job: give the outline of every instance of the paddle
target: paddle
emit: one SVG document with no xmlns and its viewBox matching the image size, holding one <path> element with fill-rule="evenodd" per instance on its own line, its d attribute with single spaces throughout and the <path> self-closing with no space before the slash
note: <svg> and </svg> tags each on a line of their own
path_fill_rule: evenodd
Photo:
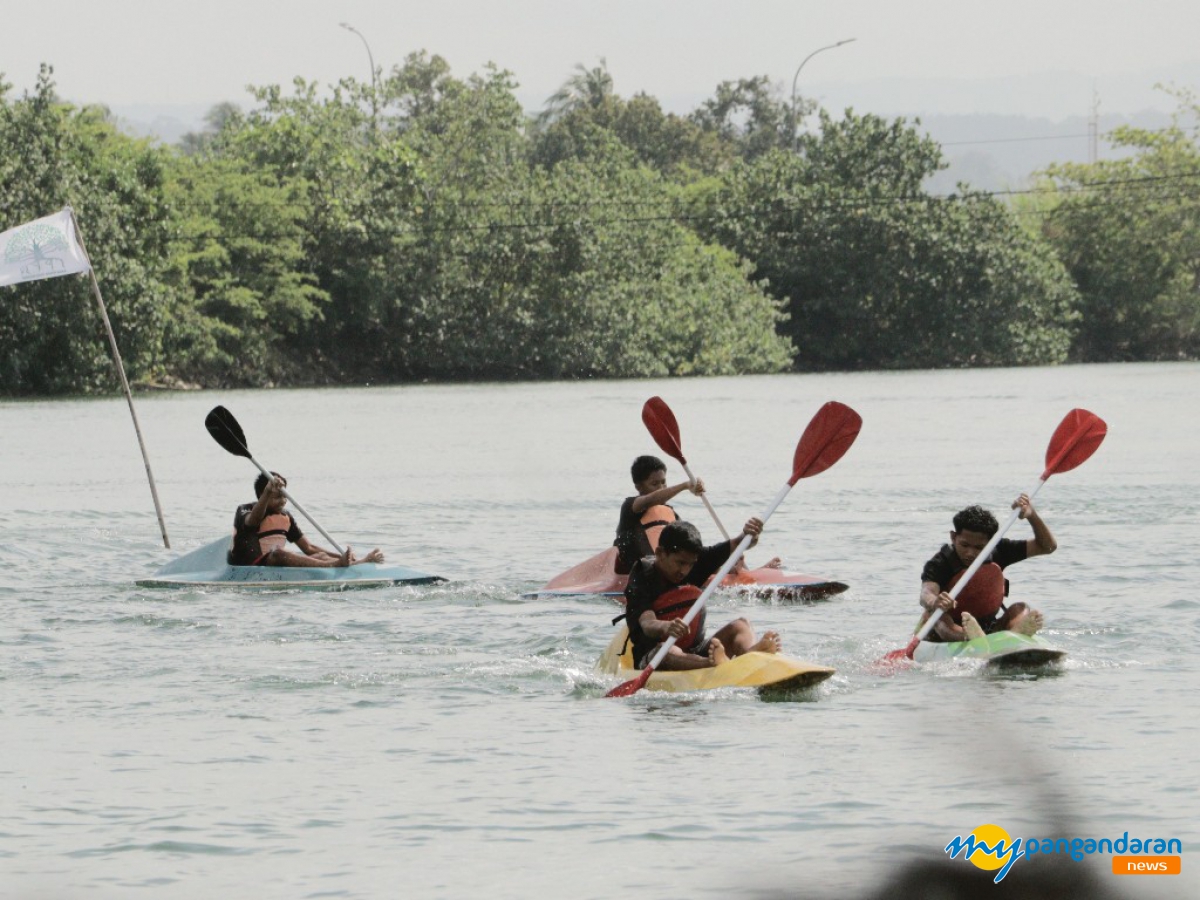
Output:
<svg viewBox="0 0 1200 900">
<path fill-rule="evenodd" d="M 662 398 L 655 396 L 646 401 L 642 410 L 642 420 L 655 441 L 662 450 L 681 464 L 691 483 L 698 481 L 689 468 L 681 448 L 679 427 L 672 411 Z M 729 541 L 729 535 L 711 504 L 706 493 L 701 493 L 700 497 L 723 537 Z"/>
<path fill-rule="evenodd" d="M 765 524 L 798 480 L 821 473 L 837 462 L 847 451 L 858 436 L 862 423 L 861 417 L 851 408 L 834 400 L 823 405 L 807 426 L 796 448 L 791 476 L 759 518 Z M 697 616 L 711 595 L 736 564 L 751 543 L 751 536 L 744 535 L 734 551 L 715 575 L 682 620 L 686 626 Z M 607 693 L 606 697 L 625 697 L 631 695 L 642 689 L 677 639 L 670 636 L 660 647 L 644 670 L 636 677 L 619 685 Z"/>
<path fill-rule="evenodd" d="M 250 454 L 243 429 L 231 412 L 219 405 L 212 409 L 205 419 L 205 427 L 217 443 L 231 454 L 249 459 L 268 479 L 273 475 Z M 282 488 L 282 493 L 308 520 L 340 554 L 344 553 L 343 549 L 288 492 L 286 488 Z"/>
<path fill-rule="evenodd" d="M 1055 430 L 1046 451 L 1046 466 L 1035 484 L 1026 493 L 1032 499 L 1050 476 L 1071 470 L 1090 458 L 1103 440 L 1107 432 L 1106 422 L 1087 410 L 1077 408 L 1070 411 Z M 1020 508 L 1013 510 L 1007 521 L 988 542 L 948 594 L 955 599 L 979 569 L 989 558 L 1001 539 L 1020 516 Z M 929 633 L 943 614 L 943 609 L 936 609 L 905 648 L 892 651 L 885 655 L 879 663 L 893 663 L 903 659 L 912 659 L 917 646 Z"/>
</svg>

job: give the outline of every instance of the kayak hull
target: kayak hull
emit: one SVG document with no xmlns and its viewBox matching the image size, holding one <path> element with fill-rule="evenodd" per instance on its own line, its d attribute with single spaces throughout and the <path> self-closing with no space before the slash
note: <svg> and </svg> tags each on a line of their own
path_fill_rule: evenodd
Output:
<svg viewBox="0 0 1200 900">
<path fill-rule="evenodd" d="M 1066 651 L 1054 647 L 1039 635 L 1028 636 L 1008 631 L 1002 631 L 969 641 L 940 643 L 924 641 L 920 642 L 914 652 L 913 659 L 917 662 L 936 662 L 954 659 L 979 659 L 991 667 L 1004 668 L 1034 667 L 1052 664 L 1066 657 Z"/>
<path fill-rule="evenodd" d="M 831 677 L 836 671 L 832 668 L 806 663 L 778 654 L 751 652 L 735 658 L 719 666 L 687 671 L 655 671 L 648 680 L 645 689 L 668 692 L 686 692 L 730 688 L 755 688 L 761 691 L 778 691 L 811 687 Z M 632 651 L 627 645 L 628 629 L 622 625 L 596 664 L 596 672 L 629 680 L 639 672 L 633 668 Z"/>
<path fill-rule="evenodd" d="M 299 589 L 333 591 L 405 584 L 415 585 L 441 582 L 446 579 L 403 566 L 368 563 L 349 567 L 311 567 L 235 566 L 226 563 L 230 538 L 221 538 L 173 561 L 150 577 L 137 580 L 137 585 L 143 587 L 192 587 L 214 589 L 253 589 L 292 590 Z"/>
<path fill-rule="evenodd" d="M 754 597 L 784 600 L 815 600 L 846 591 L 848 586 L 843 583 L 815 576 L 766 567 L 731 573 L 722 583 L 722 588 L 739 591 Z M 554 578 L 541 589 L 525 595 L 531 597 L 596 595 L 622 598 L 629 576 L 616 574 L 617 548 L 611 547 Z"/>
</svg>

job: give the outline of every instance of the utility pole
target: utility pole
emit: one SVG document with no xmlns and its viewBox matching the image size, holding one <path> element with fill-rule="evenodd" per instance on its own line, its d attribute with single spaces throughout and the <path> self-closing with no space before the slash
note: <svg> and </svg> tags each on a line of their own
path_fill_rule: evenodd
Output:
<svg viewBox="0 0 1200 900">
<path fill-rule="evenodd" d="M 1094 82 L 1093 89 L 1093 99 L 1091 113 L 1088 125 L 1089 151 L 1089 164 L 1095 164 L 1098 160 L 1099 113 L 1099 106 L 1100 104 L 1099 95 Z"/>
</svg>

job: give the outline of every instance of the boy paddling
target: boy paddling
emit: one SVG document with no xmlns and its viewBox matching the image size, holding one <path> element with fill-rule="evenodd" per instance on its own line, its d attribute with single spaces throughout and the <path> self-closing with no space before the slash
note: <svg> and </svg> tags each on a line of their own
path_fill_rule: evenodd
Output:
<svg viewBox="0 0 1200 900">
<path fill-rule="evenodd" d="M 758 518 L 750 518 L 740 534 L 729 540 L 705 548 L 696 527 L 686 522 L 673 522 L 662 528 L 655 553 L 634 563 L 625 592 L 626 614 L 635 668 L 644 668 L 661 643 L 673 636 L 677 641 L 658 666 L 664 670 L 683 670 L 711 667 L 751 651 L 777 653 L 782 648 L 778 634 L 769 630 L 758 640 L 750 623 L 742 617 L 721 627 L 710 640 L 704 633 L 705 610 L 695 617 L 690 628 L 681 621 L 691 604 L 700 596 L 699 587 L 720 569 L 743 537 L 749 535 L 755 545 L 764 525 Z"/>
<path fill-rule="evenodd" d="M 251 565 L 309 567 L 345 567 L 369 562 L 382 563 L 385 557 L 377 547 L 362 558 L 357 558 L 349 547 L 340 555 L 315 545 L 303 534 L 291 513 L 283 509 L 288 500 L 282 491 L 288 481 L 273 471 L 271 479 L 261 473 L 253 483 L 258 500 L 239 506 L 235 513 L 233 545 L 229 555 L 231 565 Z M 289 541 L 303 551 L 299 554 L 286 549 Z"/>
<path fill-rule="evenodd" d="M 1009 565 L 1032 557 L 1053 553 L 1057 548 L 1055 537 L 1034 508 L 1029 495 L 1022 493 L 1011 506 L 1032 526 L 1033 538 L 1027 540 L 1001 539 L 992 554 L 955 600 L 948 592 L 1000 528 L 993 514 L 979 506 L 970 506 L 955 515 L 949 542 L 924 565 L 919 603 L 925 611 L 922 624 L 936 608 L 945 611 L 926 640 L 937 642 L 961 642 L 1005 629 L 1030 636 L 1043 626 L 1043 614 L 1021 602 L 1006 606 L 1007 582 L 1001 573 Z"/>
</svg>

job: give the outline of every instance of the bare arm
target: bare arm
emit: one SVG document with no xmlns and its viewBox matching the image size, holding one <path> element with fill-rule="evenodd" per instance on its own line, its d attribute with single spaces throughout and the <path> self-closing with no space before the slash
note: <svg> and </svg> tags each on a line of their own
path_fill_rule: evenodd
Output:
<svg viewBox="0 0 1200 900">
<path fill-rule="evenodd" d="M 639 616 L 638 621 L 644 633 L 650 638 L 656 641 L 663 641 L 672 636 L 679 640 L 689 635 L 689 628 L 681 619 L 659 620 L 652 610 L 646 610 Z"/>
<path fill-rule="evenodd" d="M 1028 521 L 1035 536 L 1026 542 L 1027 558 L 1052 553 L 1057 549 L 1057 542 L 1049 528 L 1040 517 L 1027 494 L 1021 494 L 1013 504 L 1012 509 L 1020 509 L 1020 518 Z"/>
<path fill-rule="evenodd" d="M 252 509 L 247 515 L 244 521 L 249 528 L 257 528 L 262 522 L 265 517 L 270 506 L 279 497 L 280 486 L 277 478 L 273 476 L 268 483 Z"/>
<path fill-rule="evenodd" d="M 695 484 L 686 481 L 676 485 L 662 488 L 647 494 L 636 497 L 631 505 L 634 513 L 641 513 L 652 506 L 665 504 L 682 492 L 688 490 L 697 495 L 704 492 L 704 486 L 702 480 L 698 479 Z"/>
</svg>

